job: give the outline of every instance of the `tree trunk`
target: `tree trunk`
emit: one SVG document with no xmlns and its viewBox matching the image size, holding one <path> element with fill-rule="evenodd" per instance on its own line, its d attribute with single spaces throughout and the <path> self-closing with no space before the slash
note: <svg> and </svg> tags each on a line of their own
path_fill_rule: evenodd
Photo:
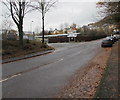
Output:
<svg viewBox="0 0 120 100">
<path fill-rule="evenodd" d="M 44 5 L 42 3 L 42 47 L 44 47 Z"/>
<path fill-rule="evenodd" d="M 23 22 L 21 20 L 18 28 L 19 34 L 19 41 L 21 46 L 23 46 Z"/>
<path fill-rule="evenodd" d="M 20 1 L 19 4 L 19 30 L 18 28 L 19 32 L 19 37 L 20 45 L 23 46 L 23 21 L 22 10 L 22 6 Z"/>
<path fill-rule="evenodd" d="M 44 15 L 42 18 L 42 43 L 44 46 Z"/>
</svg>

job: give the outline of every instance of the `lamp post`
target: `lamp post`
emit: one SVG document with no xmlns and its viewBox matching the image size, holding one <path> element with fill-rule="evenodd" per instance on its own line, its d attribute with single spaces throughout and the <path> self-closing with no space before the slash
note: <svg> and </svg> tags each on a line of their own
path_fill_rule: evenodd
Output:
<svg viewBox="0 0 120 100">
<path fill-rule="evenodd" d="M 33 29 L 32 24 L 34 21 L 31 21 L 31 32 L 33 35 L 33 41 L 34 39 L 34 33 L 32 29 Z"/>
</svg>

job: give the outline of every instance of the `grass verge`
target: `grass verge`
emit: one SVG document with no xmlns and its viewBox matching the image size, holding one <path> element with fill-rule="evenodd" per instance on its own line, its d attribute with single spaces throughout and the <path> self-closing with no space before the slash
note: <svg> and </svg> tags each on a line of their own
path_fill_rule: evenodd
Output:
<svg viewBox="0 0 120 100">
<path fill-rule="evenodd" d="M 44 47 L 42 47 L 42 43 L 37 41 L 24 40 L 23 44 L 25 45 L 22 46 L 20 45 L 18 40 L 12 41 L 5 40 L 3 41 L 2 42 L 2 59 L 6 59 L 16 57 L 24 56 L 28 54 L 37 53 L 35 52 L 40 52 L 48 50 L 52 50 L 55 48 L 48 46 L 46 43 Z"/>
<path fill-rule="evenodd" d="M 119 52 L 118 47 L 120 47 L 120 41 L 118 42 L 113 46 L 111 55 L 108 62 L 107 66 L 102 78 L 99 86 L 96 93 L 95 94 L 94 98 L 105 98 L 118 99 L 119 97 L 119 93 L 118 89 L 119 89 L 118 80 L 119 76 L 118 78 L 119 73 L 118 66 L 119 59 L 120 61 L 118 54 Z"/>
</svg>

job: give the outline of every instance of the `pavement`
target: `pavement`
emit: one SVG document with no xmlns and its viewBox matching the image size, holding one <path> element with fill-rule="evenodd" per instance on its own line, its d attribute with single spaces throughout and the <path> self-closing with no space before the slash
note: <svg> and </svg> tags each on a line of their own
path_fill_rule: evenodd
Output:
<svg viewBox="0 0 120 100">
<path fill-rule="evenodd" d="M 101 51 L 101 47 L 100 45 L 102 40 L 98 40 L 98 41 L 85 42 L 81 43 L 72 43 L 60 44 L 62 43 L 51 44 L 51 46 L 55 47 L 56 50 L 53 52 L 46 55 L 38 56 L 29 59 L 25 59 L 12 62 L 8 63 L 4 63 L 2 66 L 2 80 L 0 80 L 1 83 L 2 81 L 3 98 L 49 98 L 58 93 L 60 89 L 64 87 L 64 85 L 68 84 L 68 81 L 71 77 L 76 71 L 81 69 L 81 67 L 88 63 L 94 57 Z"/>
<path fill-rule="evenodd" d="M 112 48 L 112 52 L 110 57 L 108 61 L 107 67 L 105 71 L 101 80 L 101 82 L 97 91 L 95 95 L 95 98 L 108 98 L 112 100 L 114 99 L 115 100 L 119 100 L 120 98 L 120 87 L 119 83 L 120 73 L 119 74 L 120 70 L 119 71 L 120 67 L 119 69 L 120 61 L 120 57 L 119 53 L 120 55 L 120 49 L 119 51 L 120 45 L 120 39 L 119 41 L 115 43 L 115 44 Z"/>
</svg>

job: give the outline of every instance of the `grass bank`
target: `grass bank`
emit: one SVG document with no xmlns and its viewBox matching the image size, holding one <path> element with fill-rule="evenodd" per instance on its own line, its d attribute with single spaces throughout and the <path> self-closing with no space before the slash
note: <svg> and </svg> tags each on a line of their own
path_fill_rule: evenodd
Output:
<svg viewBox="0 0 120 100">
<path fill-rule="evenodd" d="M 38 41 L 36 41 L 24 40 L 23 44 L 25 45 L 22 46 L 20 45 L 18 40 L 13 41 L 3 40 L 2 43 L 2 59 L 6 59 L 10 58 L 23 56 L 28 54 L 37 53 L 35 52 L 40 52 L 48 50 L 52 50 L 55 48 L 48 46 L 46 43 L 44 48 L 42 47 L 42 43 Z"/>
</svg>

